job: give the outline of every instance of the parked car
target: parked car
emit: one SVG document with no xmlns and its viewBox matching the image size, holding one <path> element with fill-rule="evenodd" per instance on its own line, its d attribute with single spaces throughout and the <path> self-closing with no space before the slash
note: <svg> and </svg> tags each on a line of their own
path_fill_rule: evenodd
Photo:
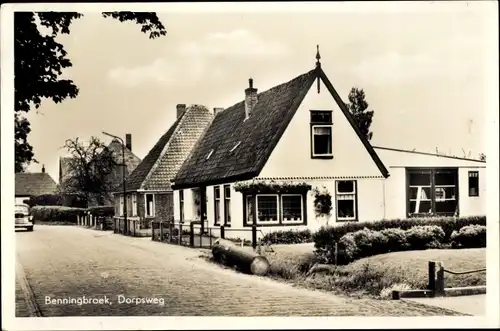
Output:
<svg viewBox="0 0 500 331">
<path fill-rule="evenodd" d="M 31 215 L 29 206 L 27 205 L 21 204 L 23 205 L 15 205 L 15 227 L 16 229 L 21 228 L 26 228 L 28 232 L 29 231 L 33 231 L 34 225 L 34 220 L 32 215 Z"/>
</svg>

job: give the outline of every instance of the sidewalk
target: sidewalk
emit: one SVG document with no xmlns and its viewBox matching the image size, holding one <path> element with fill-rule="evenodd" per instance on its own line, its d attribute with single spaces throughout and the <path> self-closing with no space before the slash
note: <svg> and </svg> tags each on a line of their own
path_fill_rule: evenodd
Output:
<svg viewBox="0 0 500 331">
<path fill-rule="evenodd" d="M 459 296 L 453 297 L 425 298 L 401 299 L 404 300 L 416 302 L 427 305 L 451 310 L 465 314 L 475 316 L 486 316 L 486 297 L 485 293 L 480 295 Z"/>
</svg>

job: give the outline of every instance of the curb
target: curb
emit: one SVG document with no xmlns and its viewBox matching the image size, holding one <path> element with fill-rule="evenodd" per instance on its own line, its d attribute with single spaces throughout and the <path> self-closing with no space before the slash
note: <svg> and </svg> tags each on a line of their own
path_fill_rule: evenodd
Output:
<svg viewBox="0 0 500 331">
<path fill-rule="evenodd" d="M 25 274 L 24 269 L 20 263 L 16 260 L 16 277 L 24 297 L 29 313 L 30 317 L 41 317 L 43 316 L 39 307 L 36 302 L 34 294 L 30 286 Z"/>
<path fill-rule="evenodd" d="M 445 288 L 443 294 L 436 294 L 435 297 L 447 297 L 464 296 L 471 295 L 486 294 L 486 286 L 473 286 L 469 287 Z M 398 300 L 402 298 L 432 298 L 434 293 L 430 290 L 407 290 L 403 291 L 392 291 L 392 300 Z"/>
</svg>

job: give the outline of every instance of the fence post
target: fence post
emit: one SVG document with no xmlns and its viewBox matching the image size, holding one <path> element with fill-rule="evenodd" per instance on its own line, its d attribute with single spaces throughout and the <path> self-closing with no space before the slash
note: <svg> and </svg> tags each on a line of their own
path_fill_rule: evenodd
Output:
<svg viewBox="0 0 500 331">
<path fill-rule="evenodd" d="M 339 243 L 335 242 L 335 245 L 334 250 L 335 248 L 334 255 L 334 260 L 336 266 L 338 263 L 338 244 Z"/>
<path fill-rule="evenodd" d="M 162 243 L 164 238 L 163 229 L 163 222 L 161 221 L 159 221 L 160 235 L 160 240 Z"/>
<path fill-rule="evenodd" d="M 255 224 L 252 224 L 252 247 L 254 252 L 257 246 L 257 228 Z"/>
<path fill-rule="evenodd" d="M 225 239 L 225 230 L 224 225 L 221 225 L 220 230 L 220 237 L 223 239 Z"/>
<path fill-rule="evenodd" d="M 178 243 L 180 245 L 182 245 L 182 222 L 179 223 L 179 228 Z"/>
<path fill-rule="evenodd" d="M 436 272 L 436 276 L 435 287 L 436 295 L 440 296 L 444 296 L 445 291 L 444 290 L 445 286 L 444 281 L 444 266 L 442 262 L 438 262 L 437 265 L 438 267 Z"/>
<path fill-rule="evenodd" d="M 431 297 L 434 297 L 436 293 L 436 281 L 435 276 L 436 266 L 434 261 L 429 261 L 428 264 L 428 288 L 431 292 Z"/>
<path fill-rule="evenodd" d="M 194 225 L 192 221 L 190 224 L 190 247 L 194 247 Z"/>
</svg>

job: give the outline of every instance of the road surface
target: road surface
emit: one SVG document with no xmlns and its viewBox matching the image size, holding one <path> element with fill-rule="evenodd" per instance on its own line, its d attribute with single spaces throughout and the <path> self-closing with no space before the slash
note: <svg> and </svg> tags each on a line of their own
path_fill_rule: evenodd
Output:
<svg viewBox="0 0 500 331">
<path fill-rule="evenodd" d="M 17 317 L 30 316 L 152 316 L 156 315 L 175 316 L 388 316 L 460 315 L 449 310 L 406 301 L 384 301 L 368 299 L 355 299 L 336 296 L 327 293 L 297 288 L 268 278 L 245 275 L 208 262 L 200 258 L 200 250 L 154 242 L 147 238 L 133 238 L 111 233 L 71 226 L 48 226 L 38 225 L 33 232 L 16 232 L 17 263 L 16 268 L 16 313 Z"/>
</svg>

